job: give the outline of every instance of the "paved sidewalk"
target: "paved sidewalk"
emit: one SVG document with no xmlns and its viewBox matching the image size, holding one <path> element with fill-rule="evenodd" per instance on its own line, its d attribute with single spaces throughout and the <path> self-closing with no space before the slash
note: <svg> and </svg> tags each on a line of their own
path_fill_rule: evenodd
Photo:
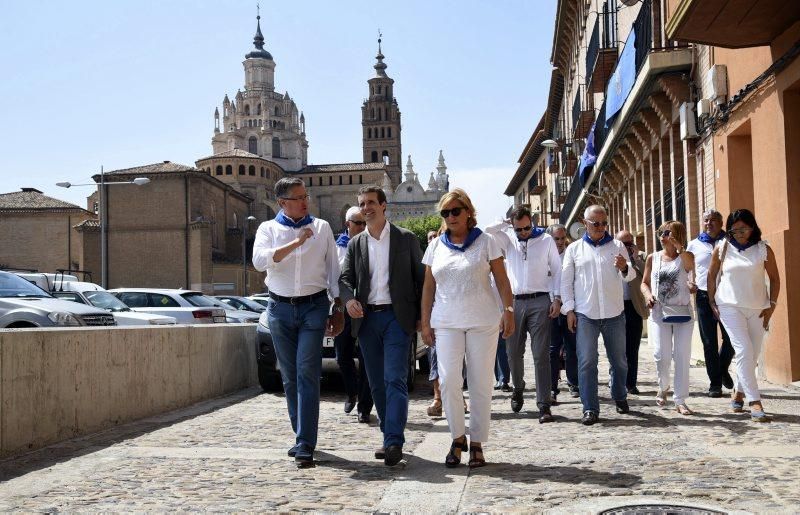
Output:
<svg viewBox="0 0 800 515">
<path fill-rule="evenodd" d="M 632 412 L 628 415 L 615 414 L 607 388 L 601 386 L 601 423 L 588 428 L 578 424 L 582 412 L 578 400 L 561 393 L 562 404 L 554 408 L 555 423 L 539 425 L 532 391 L 526 393 L 524 410 L 516 415 L 509 409 L 509 394 L 495 392 L 491 439 L 485 446 L 488 467 L 470 471 L 465 466 L 447 470 L 442 463 L 451 439 L 444 419 L 430 420 L 425 413 L 430 390 L 420 378 L 410 406 L 405 463 L 389 469 L 371 455 L 381 440 L 375 421 L 368 427 L 342 412 L 343 393 L 324 391 L 316 468 L 298 470 L 285 453 L 293 442 L 282 396 L 251 390 L 43 449 L 0 464 L 0 511 L 164 511 L 183 510 L 246 511 L 488 512 L 526 511 L 591 512 L 632 503 L 667 502 L 733 511 L 762 512 L 800 511 L 800 389 L 762 384 L 766 411 L 776 416 L 771 424 L 757 425 L 745 414 L 730 413 L 727 400 L 704 397 L 707 382 L 703 368 L 692 368 L 692 395 L 687 403 L 699 413 L 691 418 L 654 406 L 655 380 L 650 348 L 644 342 L 640 355 L 640 397 L 630 397 Z M 532 366 L 528 360 L 526 373 L 532 385 Z M 608 377 L 601 372 L 601 385 Z"/>
</svg>

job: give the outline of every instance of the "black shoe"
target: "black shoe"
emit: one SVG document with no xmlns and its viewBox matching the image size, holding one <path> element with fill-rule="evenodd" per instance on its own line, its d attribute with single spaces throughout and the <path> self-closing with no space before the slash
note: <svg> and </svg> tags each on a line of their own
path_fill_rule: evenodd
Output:
<svg viewBox="0 0 800 515">
<path fill-rule="evenodd" d="M 399 463 L 402 459 L 403 455 L 402 451 L 402 447 L 398 445 L 389 445 L 385 450 L 385 454 L 384 461 L 385 465 L 389 466 L 393 466 Z"/>
<path fill-rule="evenodd" d="M 354 408 L 355 408 L 357 402 L 357 398 L 358 397 L 354 396 L 353 397 L 349 397 L 347 401 L 345 401 L 344 406 L 344 412 L 347 414 L 351 413 Z"/>
<path fill-rule="evenodd" d="M 374 457 L 381 460 L 385 458 L 386 454 L 386 450 L 383 446 L 375 450 Z"/>
<path fill-rule="evenodd" d="M 503 383 L 501 389 L 501 391 L 506 392 L 512 392 L 513 390 L 511 386 L 507 383 Z"/>
<path fill-rule="evenodd" d="M 616 405 L 616 409 L 617 413 L 624 414 L 628 413 L 630 410 L 627 400 L 618 400 L 620 401 L 615 401 Z"/>
<path fill-rule="evenodd" d="M 557 400 L 557 398 L 558 392 L 552 392 L 551 395 L 551 401 L 550 405 L 552 406 L 556 406 L 560 404 L 559 403 Z"/>
<path fill-rule="evenodd" d="M 502 383 L 501 381 L 497 381 L 494 385 L 494 390 L 500 390 L 502 387 Z"/>
<path fill-rule="evenodd" d="M 304 468 L 308 467 L 313 466 L 313 450 L 308 446 L 300 443 L 297 447 L 294 459 L 296 464 L 298 468 Z"/>
<path fill-rule="evenodd" d="M 554 420 L 551 411 L 550 407 L 542 407 L 540 410 L 539 422 L 542 423 L 553 422 Z"/>
<path fill-rule="evenodd" d="M 572 398 L 576 398 L 580 397 L 580 395 L 578 386 L 570 385 L 569 386 L 569 392 Z"/>
<path fill-rule="evenodd" d="M 727 370 L 722 372 L 722 383 L 725 388 L 730 389 L 732 390 L 734 387 L 734 383 L 732 378 L 729 372 Z"/>
<path fill-rule="evenodd" d="M 636 395 L 640 395 L 640 393 L 639 389 L 635 386 L 632 387 L 627 389 L 627 393 L 629 394 Z"/>
<path fill-rule="evenodd" d="M 295 457 L 296 454 L 298 449 L 300 446 L 300 444 L 297 444 L 291 448 L 287 451 L 287 455 L 290 457 Z"/>
<path fill-rule="evenodd" d="M 581 421 L 583 425 L 588 426 L 592 425 L 598 421 L 598 415 L 592 411 L 585 411 Z"/>
<path fill-rule="evenodd" d="M 713 398 L 718 398 L 722 397 L 722 393 L 721 389 L 720 389 L 712 388 L 714 389 L 709 389 L 708 393 L 708 397 Z"/>
<path fill-rule="evenodd" d="M 368 424 L 370 421 L 370 414 L 368 413 L 359 413 L 358 416 L 358 422 Z"/>
<path fill-rule="evenodd" d="M 520 411 L 524 403 L 523 396 L 523 390 L 518 390 L 514 389 L 512 394 L 511 401 L 511 407 L 512 411 L 516 413 Z"/>
</svg>

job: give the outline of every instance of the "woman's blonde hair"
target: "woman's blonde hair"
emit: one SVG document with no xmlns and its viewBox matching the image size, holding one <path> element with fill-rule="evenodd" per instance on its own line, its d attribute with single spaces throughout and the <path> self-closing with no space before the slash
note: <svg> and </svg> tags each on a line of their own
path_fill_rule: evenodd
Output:
<svg viewBox="0 0 800 515">
<path fill-rule="evenodd" d="M 445 206 L 454 200 L 460 202 L 463 207 L 467 210 L 468 214 L 468 221 L 467 219 L 468 228 L 471 229 L 477 226 L 476 211 L 474 206 L 471 200 L 465 191 L 459 188 L 455 188 L 455 189 L 444 194 L 440 199 L 437 206 L 437 211 L 443 210 Z M 444 232 L 446 229 L 446 223 L 443 219 L 440 232 Z"/>
<path fill-rule="evenodd" d="M 687 235 L 685 225 L 679 221 L 671 220 L 663 223 L 658 230 L 660 232 L 668 229 L 674 239 L 679 245 L 678 252 L 684 250 L 687 244 Z"/>
</svg>

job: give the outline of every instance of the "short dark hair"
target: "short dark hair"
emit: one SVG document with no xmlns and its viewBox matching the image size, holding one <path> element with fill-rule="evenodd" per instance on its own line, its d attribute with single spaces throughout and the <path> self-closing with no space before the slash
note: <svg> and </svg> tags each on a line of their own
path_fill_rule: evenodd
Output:
<svg viewBox="0 0 800 515">
<path fill-rule="evenodd" d="M 526 217 L 532 220 L 532 215 L 531 210 L 524 206 L 519 206 L 512 211 L 510 217 L 511 220 L 520 220 Z"/>
<path fill-rule="evenodd" d="M 752 231 L 748 240 L 751 243 L 756 243 L 761 241 L 762 233 L 756 222 L 754 214 L 749 209 L 738 209 L 729 214 L 726 224 L 726 232 L 730 232 L 734 223 L 740 221 L 751 228 Z"/>
<path fill-rule="evenodd" d="M 378 198 L 379 203 L 383 204 L 387 203 L 387 198 L 385 193 L 383 189 L 377 186 L 371 185 L 367 185 L 369 186 L 364 186 L 359 189 L 358 194 L 360 196 L 369 193 L 376 193 Z"/>
<path fill-rule="evenodd" d="M 290 177 L 285 177 L 277 181 L 274 187 L 274 191 L 276 198 L 280 199 L 285 197 L 289 190 L 297 186 L 305 186 L 304 182 L 300 178 Z"/>
</svg>

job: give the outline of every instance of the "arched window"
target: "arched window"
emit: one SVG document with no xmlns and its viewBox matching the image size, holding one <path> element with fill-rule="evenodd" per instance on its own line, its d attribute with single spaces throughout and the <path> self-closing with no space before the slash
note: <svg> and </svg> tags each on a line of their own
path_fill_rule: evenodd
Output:
<svg viewBox="0 0 800 515">
<path fill-rule="evenodd" d="M 282 157 L 281 154 L 281 143 L 278 137 L 273 137 L 272 140 L 272 156 L 275 157 Z"/>
<path fill-rule="evenodd" d="M 384 150 L 382 154 L 382 160 L 384 164 L 390 164 L 388 151 L 386 151 Z"/>
<path fill-rule="evenodd" d="M 349 175 L 349 184 L 352 185 L 353 183 L 353 176 L 351 175 Z"/>
<path fill-rule="evenodd" d="M 388 139 L 389 138 L 393 137 L 392 136 L 392 131 L 390 126 L 387 130 Z"/>
<path fill-rule="evenodd" d="M 228 175 L 232 175 L 232 167 L 231 165 L 227 165 L 225 169 L 225 174 Z"/>
<path fill-rule="evenodd" d="M 280 115 L 280 111 L 279 106 L 275 106 L 274 113 L 275 116 L 279 116 Z"/>
<path fill-rule="evenodd" d="M 253 176 L 255 176 L 256 169 L 254 165 L 250 165 L 248 169 L 248 175 Z"/>
<path fill-rule="evenodd" d="M 311 177 L 309 177 L 308 182 L 308 187 L 313 186 L 312 181 L 313 183 L 313 178 Z"/>
<path fill-rule="evenodd" d="M 220 165 L 219 164 L 216 168 L 216 175 L 223 175 L 223 167 Z"/>
<path fill-rule="evenodd" d="M 262 114 L 262 110 L 260 102 L 256 107 L 256 113 L 257 115 L 261 115 Z"/>
<path fill-rule="evenodd" d="M 375 118 L 375 109 L 373 108 L 371 108 L 370 113 L 370 118 L 374 120 Z"/>
<path fill-rule="evenodd" d="M 377 151 L 372 151 L 371 156 L 371 162 L 378 162 L 378 155 Z"/>
<path fill-rule="evenodd" d="M 382 119 L 382 110 L 379 106 L 378 111 L 378 121 L 381 121 Z"/>
<path fill-rule="evenodd" d="M 243 165 L 239 165 L 238 171 L 239 175 L 245 175 L 245 166 Z"/>
<path fill-rule="evenodd" d="M 363 176 L 361 175 L 359 175 L 359 184 L 363 184 Z"/>
<path fill-rule="evenodd" d="M 244 114 L 247 116 L 251 115 L 250 114 L 250 106 L 247 104 L 246 103 L 244 110 Z"/>
<path fill-rule="evenodd" d="M 329 185 L 333 185 L 333 177 L 329 175 L 329 179 L 328 183 Z"/>
<path fill-rule="evenodd" d="M 265 178 L 265 169 L 266 168 L 262 167 L 260 169 L 260 176 L 263 178 Z"/>
<path fill-rule="evenodd" d="M 381 138 L 385 138 L 385 128 L 383 127 L 381 127 L 381 132 L 380 130 L 381 136 Z"/>
<path fill-rule="evenodd" d="M 372 130 L 370 127 L 368 130 L 368 139 L 371 139 L 372 137 Z"/>
<path fill-rule="evenodd" d="M 248 140 L 248 151 L 253 154 L 257 154 L 258 152 L 258 148 L 257 139 L 255 136 L 251 136 Z"/>
<path fill-rule="evenodd" d="M 382 86 L 380 85 L 378 85 L 378 94 L 382 94 Z"/>
</svg>

